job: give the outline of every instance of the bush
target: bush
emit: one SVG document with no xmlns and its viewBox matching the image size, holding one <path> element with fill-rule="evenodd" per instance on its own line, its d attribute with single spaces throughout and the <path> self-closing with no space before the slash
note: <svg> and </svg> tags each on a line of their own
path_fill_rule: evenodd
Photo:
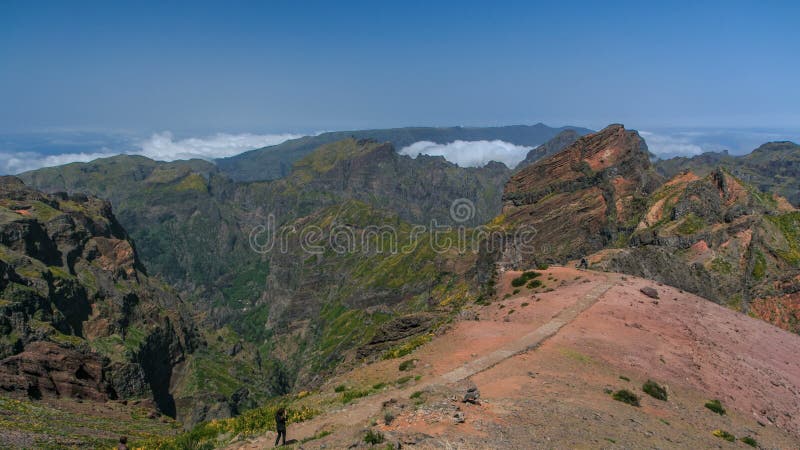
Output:
<svg viewBox="0 0 800 450">
<path fill-rule="evenodd" d="M 368 430 L 364 437 L 364 442 L 370 444 L 375 445 L 384 442 L 384 438 L 383 434 L 378 431 Z"/>
<path fill-rule="evenodd" d="M 416 367 L 416 360 L 414 359 L 410 359 L 412 360 L 407 360 L 402 362 L 399 366 L 399 370 L 402 371 L 407 371 L 412 369 Z"/>
<path fill-rule="evenodd" d="M 383 388 L 387 385 L 385 382 L 380 382 L 375 384 L 371 387 L 375 390 L 379 390 Z"/>
<path fill-rule="evenodd" d="M 526 271 L 520 276 L 516 278 L 512 279 L 511 284 L 514 287 L 520 287 L 524 285 L 529 281 L 541 275 L 540 273 L 533 271 Z"/>
<path fill-rule="evenodd" d="M 725 415 L 726 411 L 719 400 L 717 399 L 705 403 L 705 407 L 714 412 L 720 415 Z"/>
<path fill-rule="evenodd" d="M 346 391 L 347 389 L 348 388 L 344 385 L 339 385 L 335 387 L 334 390 L 336 393 L 340 393 Z"/>
<path fill-rule="evenodd" d="M 547 270 L 549 267 L 549 265 L 545 263 L 541 263 L 536 266 L 536 268 L 539 270 Z"/>
<path fill-rule="evenodd" d="M 642 387 L 643 391 L 653 397 L 659 400 L 666 401 L 668 396 L 666 389 L 655 382 L 651 380 L 647 380 Z"/>
<path fill-rule="evenodd" d="M 516 295 L 520 293 L 520 289 L 514 289 L 512 293 L 512 295 Z"/>
<path fill-rule="evenodd" d="M 393 421 L 395 417 L 393 413 L 389 411 L 386 411 L 384 414 L 384 422 L 386 425 L 390 425 L 392 421 Z"/>
<path fill-rule="evenodd" d="M 741 441 L 742 442 L 752 447 L 758 447 L 758 442 L 753 438 L 749 436 L 742 438 Z"/>
<path fill-rule="evenodd" d="M 640 407 L 640 401 L 638 396 L 627 390 L 623 389 L 619 390 L 613 394 L 613 399 L 633 406 Z"/>
<path fill-rule="evenodd" d="M 735 436 L 724 430 L 719 429 L 712 432 L 713 435 L 729 442 L 733 442 L 736 440 Z"/>
<path fill-rule="evenodd" d="M 414 377 L 410 376 L 406 376 L 399 378 L 396 382 L 396 384 L 401 385 L 406 383 L 412 379 Z"/>
<path fill-rule="evenodd" d="M 532 289 L 537 288 L 542 286 L 542 282 L 540 280 L 534 279 L 535 280 L 531 280 L 526 286 L 527 288 Z"/>
<path fill-rule="evenodd" d="M 423 395 L 423 391 L 415 391 L 415 392 L 411 394 L 410 399 L 415 399 L 419 398 Z"/>
</svg>

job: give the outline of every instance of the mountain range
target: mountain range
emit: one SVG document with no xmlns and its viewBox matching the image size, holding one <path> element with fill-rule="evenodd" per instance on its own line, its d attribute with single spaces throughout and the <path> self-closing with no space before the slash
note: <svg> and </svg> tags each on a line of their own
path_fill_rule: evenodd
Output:
<svg viewBox="0 0 800 450">
<path fill-rule="evenodd" d="M 800 220 L 794 166 L 800 147 L 791 143 L 768 143 L 743 158 L 715 154 L 653 162 L 643 137 L 619 124 L 594 133 L 572 127 L 553 129 L 540 124 L 523 127 L 377 130 L 321 134 L 254 151 L 226 160 L 161 162 L 127 155 L 42 169 L 3 179 L 0 201 L 3 208 L 3 308 L 0 387 L 21 398 L 73 398 L 139 402 L 188 426 L 234 416 L 282 396 L 323 388 L 331 379 L 345 377 L 360 365 L 406 355 L 456 324 L 474 317 L 470 310 L 503 301 L 505 273 L 574 263 L 585 257 L 591 269 L 625 273 L 673 286 L 797 333 L 800 329 Z M 399 155 L 396 149 L 420 140 L 447 142 L 456 139 L 499 139 L 534 148 L 516 169 L 494 162 L 478 168 L 462 168 L 440 157 Z"/>
</svg>

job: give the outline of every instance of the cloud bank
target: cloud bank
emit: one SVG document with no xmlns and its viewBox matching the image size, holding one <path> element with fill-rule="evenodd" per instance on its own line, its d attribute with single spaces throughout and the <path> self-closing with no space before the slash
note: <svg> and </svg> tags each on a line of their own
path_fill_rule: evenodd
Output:
<svg viewBox="0 0 800 450">
<path fill-rule="evenodd" d="M 499 140 L 488 141 L 484 140 L 476 141 L 464 141 L 458 140 L 447 144 L 439 144 L 428 141 L 419 141 L 401 149 L 398 153 L 416 158 L 420 154 L 435 156 L 442 156 L 447 160 L 461 167 L 481 167 L 492 161 L 502 162 L 507 166 L 513 168 L 524 159 L 531 147 L 525 147 Z"/>
<path fill-rule="evenodd" d="M 22 151 L 17 149 L 26 145 L 20 143 L 0 141 L 0 145 L 5 144 L 14 150 L 0 148 L 0 174 L 15 174 L 44 167 L 56 166 L 74 162 L 87 162 L 95 159 L 122 154 L 132 154 L 145 156 L 155 160 L 166 161 L 197 158 L 209 160 L 237 155 L 243 152 L 267 146 L 276 145 L 291 139 L 302 137 L 298 134 L 269 134 L 263 135 L 246 133 L 242 134 L 219 133 L 205 138 L 191 138 L 176 140 L 170 131 L 154 134 L 147 139 L 138 142 L 127 149 L 115 150 L 105 147 L 97 148 L 96 142 L 87 142 L 85 146 L 93 149 L 79 152 L 69 151 L 60 154 L 58 141 L 50 139 L 45 151 Z M 72 149 L 79 145 L 72 145 Z"/>
<path fill-rule="evenodd" d="M 168 161 L 197 158 L 207 160 L 233 156 L 246 151 L 282 143 L 288 140 L 302 137 L 302 135 L 290 134 L 280 134 L 260 135 L 247 133 L 243 134 L 231 134 L 221 133 L 205 138 L 191 138 L 180 140 L 174 140 L 172 133 L 168 132 L 154 134 L 148 139 L 141 143 L 141 150 L 135 153 L 157 160 Z"/>
<path fill-rule="evenodd" d="M 674 135 L 658 134 L 646 131 L 639 131 L 640 135 L 644 138 L 648 146 L 650 152 L 660 157 L 685 156 L 694 156 L 710 150 L 704 150 L 698 143 L 693 143 L 690 136 L 679 134 Z"/>
</svg>

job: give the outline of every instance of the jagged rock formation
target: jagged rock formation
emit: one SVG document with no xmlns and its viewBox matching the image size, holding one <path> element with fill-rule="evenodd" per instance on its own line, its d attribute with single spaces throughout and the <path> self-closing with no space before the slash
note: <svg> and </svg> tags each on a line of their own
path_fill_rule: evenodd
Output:
<svg viewBox="0 0 800 450">
<path fill-rule="evenodd" d="M 679 157 L 656 162 L 655 166 L 659 173 L 671 178 L 686 170 L 690 170 L 699 176 L 704 176 L 713 171 L 718 167 L 723 167 L 739 179 L 756 187 L 763 192 L 774 193 L 786 197 L 794 206 L 800 206 L 800 145 L 787 141 L 765 143 L 747 155 L 739 156 L 731 156 L 727 152 L 717 153 L 706 153 L 691 158 Z"/>
<path fill-rule="evenodd" d="M 632 231 L 644 206 L 644 199 L 660 185 L 660 177 L 652 171 L 645 142 L 636 132 L 626 130 L 620 125 L 612 125 L 599 132 L 582 137 L 559 153 L 528 166 L 512 176 L 505 189 L 503 197 L 504 205 L 501 220 L 513 229 L 524 225 L 535 230 L 535 235 L 520 252 L 519 243 L 506 243 L 504 261 L 510 264 L 530 265 L 535 262 L 551 261 L 560 262 L 594 252 L 612 244 Z"/>
<path fill-rule="evenodd" d="M 752 302 L 762 304 L 766 299 L 792 295 L 791 280 L 800 270 L 800 259 L 798 235 L 800 213 L 783 198 L 763 193 L 739 180 L 724 170 L 718 169 L 701 179 L 689 171 L 676 176 L 650 197 L 647 211 L 624 248 L 604 250 L 590 259 L 601 267 L 647 277 L 700 294 L 705 297 L 747 312 Z M 791 319 L 783 317 L 786 328 Z"/>
<path fill-rule="evenodd" d="M 28 188 L 16 177 L 1 177 L 0 182 L 0 361 L 0 390 L 33 397 L 62 396 L 102 400 L 118 398 L 152 398 L 163 412 L 174 416 L 176 412 L 173 398 L 169 391 L 172 369 L 197 344 L 180 300 L 159 283 L 147 276 L 127 235 L 111 213 L 110 203 L 92 197 L 62 194 L 46 195 Z"/>
</svg>

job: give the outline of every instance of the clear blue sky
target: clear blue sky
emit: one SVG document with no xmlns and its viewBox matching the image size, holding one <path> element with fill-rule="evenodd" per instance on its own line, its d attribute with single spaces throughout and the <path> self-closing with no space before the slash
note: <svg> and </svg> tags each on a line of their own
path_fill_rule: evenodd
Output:
<svg viewBox="0 0 800 450">
<path fill-rule="evenodd" d="M 612 121 L 639 127 L 796 127 L 800 122 L 800 2 L 554 2 L 550 3 L 394 2 L 167 2 L 11 1 L 0 1 L 0 132 L 52 129 L 123 130 L 140 134 L 170 129 L 179 133 L 303 131 L 415 125 L 483 125 L 544 122 L 552 125 L 573 124 L 599 128 Z"/>
</svg>

